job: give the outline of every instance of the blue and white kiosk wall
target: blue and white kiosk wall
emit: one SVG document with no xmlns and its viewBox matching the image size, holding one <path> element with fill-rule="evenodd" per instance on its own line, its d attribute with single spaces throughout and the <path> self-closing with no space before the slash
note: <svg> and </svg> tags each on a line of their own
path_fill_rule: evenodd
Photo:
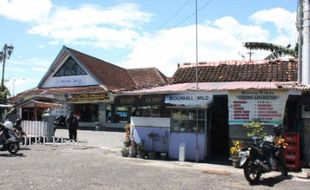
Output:
<svg viewBox="0 0 310 190">
<path fill-rule="evenodd" d="M 185 144 L 185 160 L 205 160 L 207 152 L 206 148 L 207 126 L 207 109 L 209 104 L 212 103 L 213 98 L 212 94 L 204 92 L 186 92 L 182 93 L 168 94 L 165 97 L 165 103 L 168 109 L 170 109 L 170 118 L 131 117 L 131 124 L 133 127 L 133 138 L 138 144 L 143 139 L 146 151 L 151 151 L 152 147 L 151 139 L 147 136 L 152 132 L 159 135 L 159 139 L 155 144 L 155 151 L 167 150 L 170 159 L 178 159 L 179 155 L 179 148 L 180 144 Z M 167 143 L 165 145 L 165 138 Z"/>
<path fill-rule="evenodd" d="M 205 92 L 187 92 L 185 93 L 172 94 L 166 95 L 165 103 L 171 105 L 171 122 L 169 144 L 169 157 L 173 159 L 177 159 L 179 155 L 179 148 L 180 144 L 185 143 L 185 160 L 204 160 L 206 157 L 206 145 L 207 118 L 207 112 L 208 104 L 212 103 L 213 96 Z"/>
</svg>

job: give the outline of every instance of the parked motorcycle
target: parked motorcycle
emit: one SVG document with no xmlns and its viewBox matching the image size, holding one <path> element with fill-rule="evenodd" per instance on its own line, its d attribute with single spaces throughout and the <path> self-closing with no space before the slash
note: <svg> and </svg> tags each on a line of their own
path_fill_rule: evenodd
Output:
<svg viewBox="0 0 310 190">
<path fill-rule="evenodd" d="M 17 119 L 16 121 L 17 122 L 13 124 L 13 130 L 15 133 L 17 140 L 23 143 L 26 141 L 24 139 L 27 135 L 26 134 L 23 130 L 21 124 L 22 120 L 21 119 Z"/>
<path fill-rule="evenodd" d="M 19 150 L 19 145 L 20 141 L 17 138 L 14 131 L 11 129 L 5 128 L 7 127 L 2 124 L 0 124 L 0 151 L 9 151 L 12 155 L 16 154 Z"/>
<path fill-rule="evenodd" d="M 274 127 L 275 135 L 264 139 L 254 139 L 254 142 L 248 143 L 246 144 L 245 148 L 243 148 L 239 154 L 241 157 L 240 165 L 242 166 L 244 171 L 244 175 L 247 181 L 251 184 L 256 184 L 259 182 L 260 178 L 263 173 L 267 173 L 273 171 L 281 171 L 282 176 L 287 176 L 287 169 L 285 164 L 283 152 L 287 145 L 284 140 L 281 134 L 282 127 Z"/>
<path fill-rule="evenodd" d="M 66 128 L 66 118 L 65 117 L 60 115 L 61 116 L 57 116 L 54 121 L 54 131 L 58 128 Z"/>
</svg>

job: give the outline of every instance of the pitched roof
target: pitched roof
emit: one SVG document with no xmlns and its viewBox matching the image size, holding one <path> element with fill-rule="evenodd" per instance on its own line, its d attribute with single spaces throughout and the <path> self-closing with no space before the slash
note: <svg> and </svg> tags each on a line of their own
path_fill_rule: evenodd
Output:
<svg viewBox="0 0 310 190">
<path fill-rule="evenodd" d="M 128 73 L 126 69 L 117 66 L 107 62 L 99 59 L 80 52 L 66 47 L 72 55 L 92 73 L 94 77 L 95 77 L 109 90 L 114 91 L 125 90 L 135 88 L 135 83 L 132 79 L 130 75 Z"/>
<path fill-rule="evenodd" d="M 218 82 L 241 81 L 263 81 L 268 82 L 275 81 L 282 82 L 297 81 L 297 60 L 293 59 L 284 61 L 283 60 L 267 61 L 234 61 L 212 62 L 198 63 L 198 70 L 199 82 Z M 196 64 L 183 64 L 178 68 L 173 77 L 173 83 L 188 83 L 195 82 Z"/>
<path fill-rule="evenodd" d="M 128 72 L 130 76 L 131 76 L 135 83 L 137 88 L 145 87 L 149 87 L 163 85 L 168 83 L 167 77 L 158 70 L 159 69 L 153 68 L 138 68 L 136 69 L 128 69 Z"/>
</svg>

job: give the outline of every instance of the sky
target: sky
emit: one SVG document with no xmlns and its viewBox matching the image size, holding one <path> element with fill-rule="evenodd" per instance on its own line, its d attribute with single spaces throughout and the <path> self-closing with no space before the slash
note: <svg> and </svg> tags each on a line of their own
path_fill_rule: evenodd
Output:
<svg viewBox="0 0 310 190">
<path fill-rule="evenodd" d="M 125 68 L 134 68 L 155 67 L 170 78 L 176 70 L 178 63 L 195 63 L 196 59 L 195 14 L 195 0 L 44 0 L 0 0 L 0 49 L 7 43 L 13 44 L 14 50 L 10 59 L 6 60 L 4 77 L 5 83 L 12 95 L 36 87 L 64 45 L 68 47 Z M 297 0 L 197 0 L 198 14 L 198 61 L 204 62 L 209 61 L 240 60 L 249 58 L 248 52 L 241 44 L 250 41 L 275 43 L 285 46 L 289 44 L 295 45 L 297 40 L 296 19 Z M 251 59 L 263 59 L 267 52 L 256 51 Z"/>
</svg>

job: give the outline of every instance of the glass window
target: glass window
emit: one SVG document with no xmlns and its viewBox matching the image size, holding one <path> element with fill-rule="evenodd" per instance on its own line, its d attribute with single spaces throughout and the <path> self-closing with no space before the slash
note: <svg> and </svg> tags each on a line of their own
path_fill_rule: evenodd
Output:
<svg viewBox="0 0 310 190">
<path fill-rule="evenodd" d="M 61 67 L 56 73 L 54 76 L 55 77 L 67 76 L 82 75 L 87 75 L 87 74 L 75 61 L 71 58 L 69 58 Z"/>
<path fill-rule="evenodd" d="M 111 105 L 107 105 L 106 112 L 106 122 L 109 123 L 129 123 L 127 122 L 131 119 L 129 118 L 130 114 L 129 113 L 131 110 L 129 106 L 120 106 L 114 107 Z"/>
<path fill-rule="evenodd" d="M 74 104 L 74 111 L 79 117 L 79 121 L 84 122 L 93 122 L 98 121 L 98 104 Z"/>
<path fill-rule="evenodd" d="M 196 110 L 194 109 L 190 110 L 172 110 L 172 120 L 171 131 L 176 132 L 181 132 L 194 133 L 197 131 L 196 122 L 197 122 L 196 117 Z M 205 128 L 206 120 L 206 111 L 204 110 L 198 110 L 198 131 L 201 133 L 203 133 Z"/>
</svg>

